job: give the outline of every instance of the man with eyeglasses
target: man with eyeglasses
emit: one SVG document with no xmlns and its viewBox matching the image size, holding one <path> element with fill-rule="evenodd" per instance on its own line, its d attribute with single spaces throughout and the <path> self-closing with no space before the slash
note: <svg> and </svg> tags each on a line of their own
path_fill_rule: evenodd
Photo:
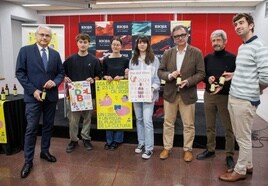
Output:
<svg viewBox="0 0 268 186">
<path fill-rule="evenodd" d="M 24 89 L 25 115 L 26 115 L 27 125 L 25 134 L 24 149 L 24 154 L 25 162 L 21 171 L 21 178 L 26 178 L 30 173 L 33 163 L 34 153 L 41 113 L 43 116 L 42 133 L 40 158 L 53 163 L 58 160 L 49 152 L 51 138 L 53 129 L 56 106 L 58 99 L 58 88 L 64 77 L 64 71 L 61 59 L 59 53 L 48 46 L 51 40 L 52 34 L 51 28 L 41 24 L 37 29 L 35 34 L 36 38 L 36 44 L 25 46 L 20 49 L 17 60 L 16 71 L 16 77 Z"/>
<path fill-rule="evenodd" d="M 163 128 L 163 140 L 164 148 L 160 155 L 160 159 L 167 159 L 173 146 L 174 134 L 174 129 L 178 110 L 180 113 L 183 125 L 183 134 L 184 144 L 183 142 L 184 158 L 184 162 L 191 162 L 193 158 L 192 149 L 195 133 L 195 128 L 194 124 L 195 118 L 195 104 L 198 98 L 197 95 L 197 84 L 205 78 L 204 61 L 202 53 L 199 49 L 188 44 L 189 33 L 187 27 L 180 25 L 173 27 L 172 36 L 176 45 L 172 48 L 164 52 L 163 57 L 158 72 L 159 78 L 166 81 L 164 88 L 163 96 L 164 100 L 164 112 L 165 112 Z M 177 77 L 181 78 L 181 81 L 177 83 Z"/>
</svg>

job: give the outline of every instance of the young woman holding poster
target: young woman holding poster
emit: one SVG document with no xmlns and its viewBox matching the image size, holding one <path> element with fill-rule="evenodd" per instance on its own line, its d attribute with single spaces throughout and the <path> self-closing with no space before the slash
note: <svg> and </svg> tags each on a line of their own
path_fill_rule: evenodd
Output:
<svg viewBox="0 0 268 186">
<path fill-rule="evenodd" d="M 150 42 L 148 37 L 144 36 L 139 36 L 136 41 L 136 43 L 133 56 L 130 62 L 129 66 L 129 70 L 142 71 L 149 71 L 151 75 L 151 81 L 150 85 L 146 85 L 146 84 L 140 81 L 140 85 L 144 86 L 150 86 L 151 90 L 151 94 L 152 94 L 150 102 L 133 102 L 136 119 L 136 123 L 138 139 L 138 145 L 135 150 L 136 153 L 140 153 L 145 152 L 141 155 L 143 159 L 149 159 L 153 153 L 154 143 L 154 130 L 152 118 L 154 109 L 154 102 L 158 100 L 159 96 L 160 80 L 157 73 L 159 66 L 159 60 L 154 54 L 152 50 Z"/>
<path fill-rule="evenodd" d="M 122 40 L 118 37 L 114 37 L 111 41 L 111 46 L 112 52 L 108 57 L 104 58 L 103 63 L 103 71 L 104 79 L 105 79 L 109 82 L 113 81 L 114 80 L 118 81 L 127 78 L 127 76 L 125 76 L 125 70 L 128 69 L 129 61 L 129 59 L 123 56 L 120 52 L 120 51 L 122 47 Z M 121 130 L 107 130 L 106 133 L 106 143 L 104 147 L 107 150 L 113 150 L 117 149 L 119 144 L 123 142 L 124 134 L 125 133 Z"/>
</svg>

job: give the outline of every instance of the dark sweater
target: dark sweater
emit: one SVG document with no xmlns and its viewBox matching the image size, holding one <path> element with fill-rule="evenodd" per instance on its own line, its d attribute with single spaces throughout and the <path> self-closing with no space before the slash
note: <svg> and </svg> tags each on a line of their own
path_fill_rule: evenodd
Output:
<svg viewBox="0 0 268 186">
<path fill-rule="evenodd" d="M 234 72 L 235 68 L 235 64 L 236 56 L 228 51 L 223 50 L 221 51 L 216 51 L 213 53 L 208 54 L 204 59 L 205 64 L 205 68 L 206 76 L 204 80 L 204 81 L 206 84 L 206 91 L 209 92 L 210 86 L 210 85 L 208 82 L 208 78 L 211 76 L 215 76 L 216 80 L 215 80 L 218 84 L 219 78 L 223 73 L 224 71 L 229 72 Z M 231 81 L 225 82 L 223 89 L 217 94 L 222 94 L 227 95 L 230 93 L 229 92 Z"/>
<path fill-rule="evenodd" d="M 113 78 L 117 76 L 124 76 L 125 74 L 125 69 L 129 67 L 129 59 L 123 56 L 115 58 L 110 58 L 108 57 L 104 58 L 103 63 L 103 76 L 111 76 Z"/>
<path fill-rule="evenodd" d="M 79 56 L 78 54 L 74 54 L 67 59 L 66 60 L 63 65 L 64 66 L 65 74 L 73 81 L 84 81 L 88 78 L 90 77 L 92 78 L 96 77 L 96 76 L 100 78 L 101 76 L 101 69 L 100 62 L 96 57 L 91 54 L 89 54 L 85 56 Z M 92 98 L 95 98 L 95 84 L 94 82 L 91 86 Z"/>
</svg>

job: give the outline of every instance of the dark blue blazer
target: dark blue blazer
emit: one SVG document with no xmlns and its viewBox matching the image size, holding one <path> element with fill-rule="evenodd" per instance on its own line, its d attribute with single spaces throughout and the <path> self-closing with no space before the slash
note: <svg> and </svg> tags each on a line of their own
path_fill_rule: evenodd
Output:
<svg viewBox="0 0 268 186">
<path fill-rule="evenodd" d="M 45 83 L 49 80 L 53 80 L 57 86 L 47 90 L 47 94 L 46 98 L 48 101 L 55 102 L 58 100 L 58 87 L 63 80 L 64 76 L 64 70 L 60 56 L 58 52 L 53 49 L 48 48 L 49 52 L 49 58 L 48 62 L 47 71 L 45 69 L 40 53 L 38 49 L 37 44 L 32 44 L 34 45 L 30 45 L 22 47 L 18 55 L 16 67 L 16 76 L 18 80 L 24 89 L 24 102 L 37 102 L 33 95 L 36 89 L 42 90 Z"/>
</svg>

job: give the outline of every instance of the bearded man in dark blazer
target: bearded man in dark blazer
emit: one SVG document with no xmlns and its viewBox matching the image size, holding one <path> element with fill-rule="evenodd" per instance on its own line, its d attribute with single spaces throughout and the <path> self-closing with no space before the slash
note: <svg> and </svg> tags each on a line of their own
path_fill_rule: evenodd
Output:
<svg viewBox="0 0 268 186">
<path fill-rule="evenodd" d="M 177 26 L 172 29 L 172 36 L 176 45 L 164 52 L 163 57 L 158 72 L 160 79 L 165 80 L 164 93 L 163 92 L 164 104 L 164 113 L 163 140 L 164 148 L 160 155 L 160 159 L 167 159 L 173 146 L 174 134 L 174 129 L 178 110 L 180 113 L 183 125 L 183 139 L 184 161 L 191 162 L 193 158 L 192 149 L 195 133 L 195 128 L 194 124 L 195 120 L 195 104 L 198 99 L 197 94 L 197 84 L 204 79 L 205 76 L 204 61 L 202 53 L 199 49 L 188 44 L 189 33 L 187 27 L 180 25 Z M 177 78 L 182 78 L 178 85 Z"/>
<path fill-rule="evenodd" d="M 56 158 L 50 154 L 49 150 L 53 127 L 57 101 L 58 101 L 58 87 L 63 80 L 64 76 L 64 70 L 59 53 L 53 49 L 48 47 L 51 40 L 52 34 L 51 28 L 41 24 L 37 29 L 35 34 L 36 38 L 36 44 L 25 46 L 20 49 L 17 60 L 16 71 L 16 75 L 18 80 L 24 89 L 25 115 L 26 115 L 27 125 L 25 134 L 24 153 L 25 162 L 21 171 L 21 178 L 26 178 L 29 174 L 33 165 L 33 160 L 39 122 L 41 114 L 43 114 L 42 136 L 41 143 L 41 149 L 40 158 L 50 162 L 56 162 Z"/>
</svg>

